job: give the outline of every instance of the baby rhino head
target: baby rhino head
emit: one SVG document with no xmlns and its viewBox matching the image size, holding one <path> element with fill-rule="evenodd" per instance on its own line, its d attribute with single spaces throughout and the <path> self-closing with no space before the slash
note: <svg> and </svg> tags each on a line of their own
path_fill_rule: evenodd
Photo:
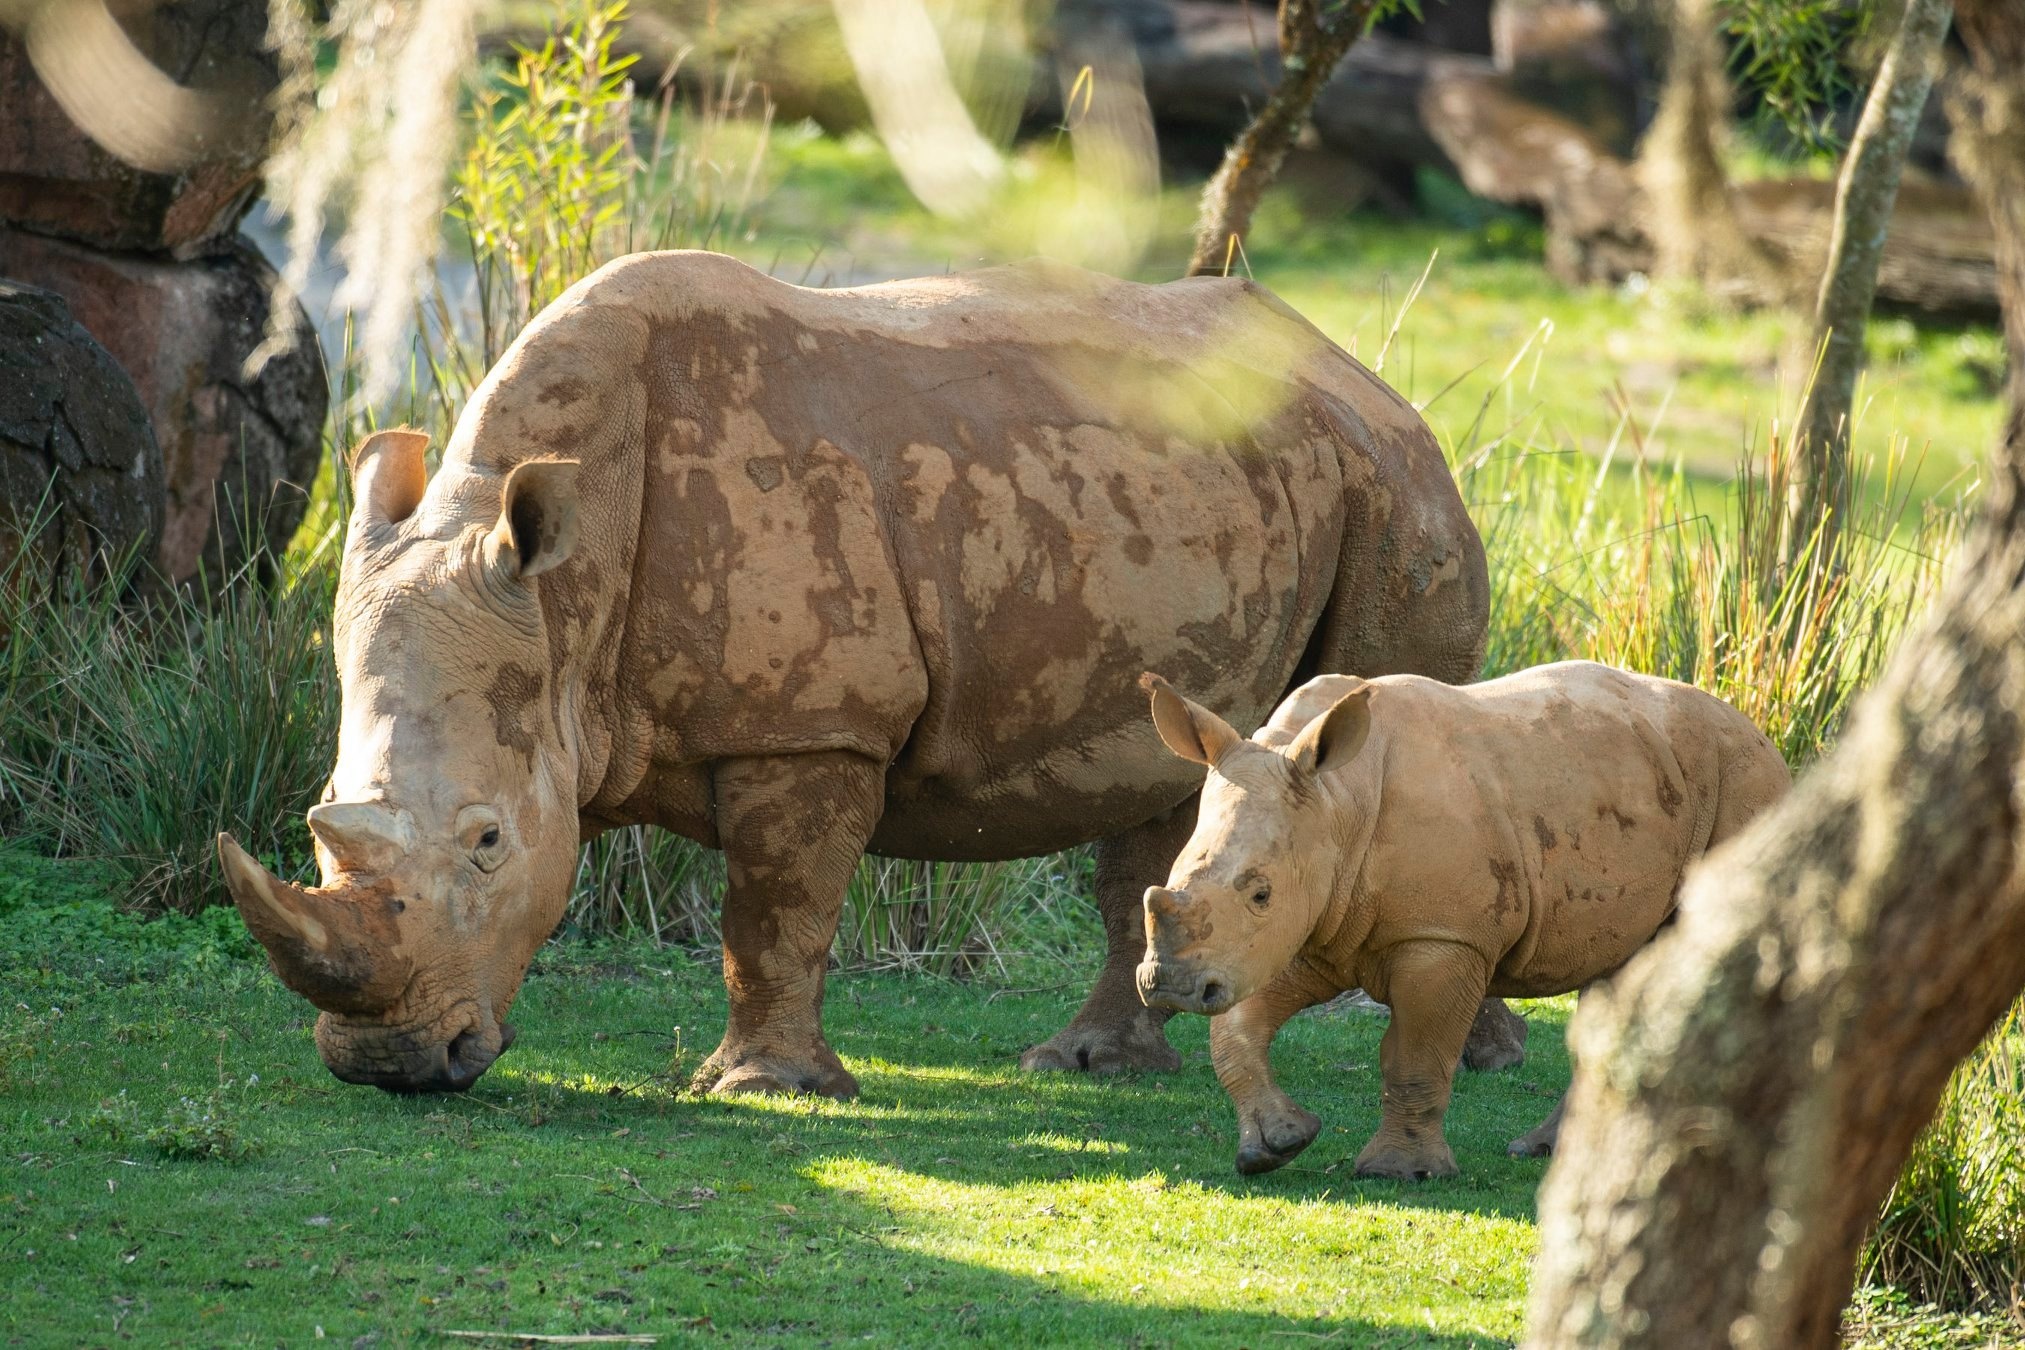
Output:
<svg viewBox="0 0 2025 1350">
<path fill-rule="evenodd" d="M 1155 674 L 1140 681 L 1151 695 L 1153 720 L 1164 743 L 1177 755 L 1208 768 L 1196 829 L 1173 866 L 1167 885 L 1150 887 L 1144 897 L 1147 949 L 1136 975 L 1141 997 L 1149 1006 L 1214 1015 L 1230 1009 L 1285 969 L 1316 927 L 1332 898 L 1343 822 L 1324 781 L 1347 770 L 1370 732 L 1369 685 L 1344 677 L 1328 677 L 1347 688 L 1291 735 L 1278 734 L 1280 715 L 1255 739 L 1246 739 L 1216 714 L 1185 698 Z M 1319 680 L 1293 697 L 1282 711 L 1310 697 Z"/>
</svg>

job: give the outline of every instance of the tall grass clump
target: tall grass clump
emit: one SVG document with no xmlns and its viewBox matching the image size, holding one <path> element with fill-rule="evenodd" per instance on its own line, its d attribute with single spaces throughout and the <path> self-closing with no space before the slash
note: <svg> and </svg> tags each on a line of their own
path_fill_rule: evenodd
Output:
<svg viewBox="0 0 2025 1350">
<path fill-rule="evenodd" d="M 337 686 L 325 635 L 331 601 L 328 566 L 267 587 L 241 573 L 209 595 L 162 587 L 150 600 L 121 605 L 113 588 L 50 595 L 18 568 L 0 579 L 0 834 L 21 839 L 56 855 L 90 857 L 106 868 L 115 891 L 135 907 L 193 912 L 219 898 L 212 839 L 228 829 L 284 876 L 303 874 L 309 858 L 302 818 L 321 788 L 336 730 Z"/>
<path fill-rule="evenodd" d="M 1862 1261 L 1865 1282 L 1889 1284 L 1919 1301 L 1955 1310 L 2007 1312 L 2025 1329 L 2025 1008 L 2025 1006 L 2015 1007 L 1972 1056 L 1955 1069 L 1934 1118 L 1918 1138 L 1908 1163 L 1887 1199 Z"/>
<path fill-rule="evenodd" d="M 1762 727 L 1796 768 L 1814 759 L 1835 738 L 1854 696 L 1880 673 L 1898 638 L 1933 595 L 1961 524 L 1958 508 L 1914 502 L 1910 456 L 1897 446 L 1879 463 L 1858 467 L 1851 519 L 1822 546 L 1817 536 L 1796 567 L 1782 569 L 1778 545 L 1792 460 L 1776 437 L 1768 454 L 1744 459 L 1731 482 L 1695 478 L 1679 465 L 1617 464 L 1614 444 L 1600 456 L 1506 442 L 1458 459 L 1460 480 L 1491 557 L 1493 606 L 1486 676 L 1562 659 L 1588 659 L 1697 685 L 1733 704 Z"/>
</svg>

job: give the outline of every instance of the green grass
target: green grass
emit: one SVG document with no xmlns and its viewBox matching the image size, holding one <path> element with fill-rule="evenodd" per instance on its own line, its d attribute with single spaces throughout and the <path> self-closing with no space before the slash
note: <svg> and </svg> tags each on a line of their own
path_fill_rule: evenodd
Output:
<svg viewBox="0 0 2025 1350">
<path fill-rule="evenodd" d="M 677 1089 L 723 1023 L 723 989 L 713 964 L 640 946 L 550 945 L 515 1011 L 520 1043 L 468 1096 L 400 1099 L 330 1080 L 310 1044 L 307 1009 L 264 970 L 232 925 L 182 919 L 139 925 L 113 912 L 82 867 L 0 852 L 0 1135 L 0 1343 L 295 1344 L 316 1336 L 406 1345 L 442 1329 L 639 1333 L 739 1343 L 1207 1344 L 1504 1345 L 1520 1332 L 1540 1162 L 1507 1160 L 1503 1143 L 1537 1123 L 1567 1080 L 1560 1004 L 1536 1005 L 1531 1061 L 1520 1071 L 1461 1079 L 1448 1128 L 1465 1176 L 1416 1186 L 1350 1180 L 1348 1163 L 1376 1123 L 1378 1020 L 1359 1014 L 1302 1017 L 1283 1033 L 1277 1058 L 1289 1090 L 1325 1117 L 1325 1134 L 1294 1167 L 1255 1181 L 1234 1174 L 1232 1114 L 1207 1065 L 1205 1021 L 1185 1018 L 1173 1027 L 1187 1064 L 1171 1077 L 1022 1076 L 1015 1056 L 1070 1015 L 1081 987 L 1023 993 L 900 974 L 833 976 L 827 1029 L 864 1088 L 855 1103 L 701 1100 Z M 230 1163 L 147 1135 L 188 1129 L 186 1098 L 207 1109 Z"/>
</svg>

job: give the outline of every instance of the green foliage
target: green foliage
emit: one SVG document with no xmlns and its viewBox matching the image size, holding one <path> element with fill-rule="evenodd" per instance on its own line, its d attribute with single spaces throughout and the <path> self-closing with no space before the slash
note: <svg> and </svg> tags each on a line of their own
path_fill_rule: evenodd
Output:
<svg viewBox="0 0 2025 1350">
<path fill-rule="evenodd" d="M 1851 45 L 1863 35 L 1874 10 L 1873 0 L 1852 4 L 1845 0 L 1720 0 L 1723 29 L 1734 41 L 1730 62 L 1741 84 L 1757 94 L 1764 117 L 1793 137 L 1806 150 L 1830 147 L 1834 138 L 1829 124 L 1834 100 L 1852 89 L 1844 62 Z"/>
<path fill-rule="evenodd" d="M 517 46 L 514 65 L 481 94 L 469 117 L 469 145 L 455 179 L 451 218 L 464 233 L 476 274 L 476 330 L 461 322 L 442 286 L 435 292 L 430 394 L 447 419 L 533 316 L 570 286 L 610 260 L 641 250 L 716 247 L 742 233 L 760 188 L 770 131 L 770 108 L 751 86 L 728 79 L 695 108 L 679 104 L 670 84 L 650 109 L 636 96 L 631 73 L 636 60 L 613 49 L 628 6 L 596 0 L 555 0 L 551 34 L 540 47 Z"/>
<path fill-rule="evenodd" d="M 1865 1279 L 1894 1287 L 1914 1299 L 1952 1310 L 2003 1310 L 2017 1307 L 2025 1296 L 2025 1004 L 2013 1010 L 1951 1078 L 1932 1122 L 1919 1136 L 1904 1171 L 1887 1200 L 1863 1261 Z"/>
</svg>

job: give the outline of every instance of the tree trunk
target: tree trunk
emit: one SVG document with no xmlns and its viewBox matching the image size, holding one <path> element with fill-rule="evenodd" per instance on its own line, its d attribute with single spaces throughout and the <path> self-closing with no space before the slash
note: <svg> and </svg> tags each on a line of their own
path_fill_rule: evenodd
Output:
<svg viewBox="0 0 2025 1350">
<path fill-rule="evenodd" d="M 1737 221 L 1719 146 L 1728 123 L 1730 98 L 1713 0 L 1674 0 L 1667 69 L 1656 114 L 1641 147 L 1637 171 L 1650 200 L 1649 232 L 1655 244 L 1654 272 L 1662 278 L 1708 281 L 1772 272 Z"/>
<path fill-rule="evenodd" d="M 1841 744 L 1772 812 L 1694 871 L 1683 894 L 1680 922 L 1578 1012 L 1572 1037 L 1580 1064 L 1557 1160 L 1544 1185 L 1529 1346 L 1833 1347 L 1862 1241 L 1951 1071 L 2025 987 L 2025 640 L 2025 177 L 2025 7 L 2012 0 L 1959 0 L 1956 19 L 1975 68 L 1963 82 L 1957 121 L 1961 153 L 1992 215 L 2012 372 L 2008 421 L 1980 521 L 1934 611 L 1860 705 Z"/>
<path fill-rule="evenodd" d="M 1234 245 L 1246 234 L 1260 198 L 1278 174 L 1316 98 L 1345 52 L 1360 36 L 1376 0 L 1281 0 L 1278 12 L 1278 38 L 1283 58 L 1282 73 L 1271 95 L 1227 149 L 1223 161 L 1203 191 L 1188 276 L 1226 272 Z"/>
<path fill-rule="evenodd" d="M 1908 0 L 1901 23 L 1888 47 L 1843 162 L 1836 193 L 1833 232 L 1815 306 L 1812 350 L 1821 354 L 1801 428 L 1795 472 L 1790 483 L 1782 545 L 1785 570 L 1795 567 L 1812 542 L 1816 557 L 1825 559 L 1848 508 L 1848 448 L 1856 380 L 1862 363 L 1864 330 L 1876 291 L 1879 268 L 1903 170 L 1929 92 L 1952 13 L 1952 0 Z"/>
</svg>

